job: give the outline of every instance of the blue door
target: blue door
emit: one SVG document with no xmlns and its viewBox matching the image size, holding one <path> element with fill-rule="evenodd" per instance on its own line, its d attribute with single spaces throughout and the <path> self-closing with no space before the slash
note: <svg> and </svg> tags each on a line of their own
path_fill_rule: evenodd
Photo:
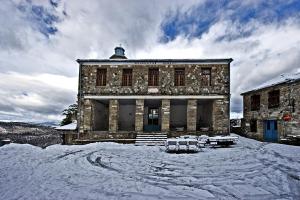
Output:
<svg viewBox="0 0 300 200">
<path fill-rule="evenodd" d="M 277 142 L 278 140 L 278 132 L 277 121 L 275 120 L 265 120 L 264 123 L 264 141 L 271 142 Z"/>
</svg>

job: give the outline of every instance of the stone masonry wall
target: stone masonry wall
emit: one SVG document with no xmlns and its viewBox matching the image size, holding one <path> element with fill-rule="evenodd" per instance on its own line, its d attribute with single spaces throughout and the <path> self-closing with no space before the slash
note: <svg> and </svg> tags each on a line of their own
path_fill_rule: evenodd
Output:
<svg viewBox="0 0 300 200">
<path fill-rule="evenodd" d="M 279 137 L 284 137 L 287 135 L 295 135 L 300 134 L 300 81 L 289 84 L 284 84 L 275 86 L 254 92 L 248 93 L 243 97 L 244 107 L 244 115 L 246 126 L 246 134 L 251 137 L 257 138 L 263 140 L 263 136 L 264 128 L 263 126 L 264 120 L 277 120 Z M 268 92 L 278 89 L 280 90 L 280 103 L 279 107 L 275 108 L 268 108 Z M 251 96 L 255 94 L 260 94 L 260 111 L 251 111 Z M 257 133 L 250 132 L 250 128 L 249 124 L 251 119 L 257 119 Z M 292 120 L 288 122 L 283 121 L 282 118 L 284 114 L 291 114 Z M 292 108 L 289 104 L 293 98 L 295 103 L 294 108 L 296 112 L 292 112 Z"/>
<path fill-rule="evenodd" d="M 187 107 L 187 131 L 196 132 L 196 128 L 197 114 L 197 100 L 188 100 Z"/>
<path fill-rule="evenodd" d="M 117 132 L 118 128 L 118 115 L 119 105 L 118 100 L 114 100 L 116 99 L 112 100 L 109 100 L 109 132 L 113 132 L 111 133 Z"/>
<path fill-rule="evenodd" d="M 161 125 L 162 123 L 161 130 L 164 131 L 169 131 L 170 121 L 170 100 L 166 99 L 163 99 L 162 102 L 162 111 L 161 116 L 162 114 L 162 120 Z"/>
<path fill-rule="evenodd" d="M 136 101 L 136 106 L 135 123 L 135 131 L 139 132 L 143 131 L 143 125 L 144 109 L 144 101 L 143 99 L 139 99 L 137 100 Z"/>
<path fill-rule="evenodd" d="M 229 94 L 229 72 L 228 65 L 214 64 L 201 64 L 197 65 L 121 65 L 117 66 L 101 65 L 86 65 L 82 66 L 82 87 L 81 89 L 83 94 L 100 95 L 98 94 L 107 95 L 143 95 L 147 94 L 162 95 L 214 95 L 218 94 L 222 95 Z M 159 89 L 155 92 L 148 90 L 148 68 L 159 68 L 159 86 L 155 87 Z M 133 86 L 121 86 L 122 74 L 122 68 L 133 68 Z M 174 86 L 174 68 L 185 68 L 185 86 Z M 97 68 L 107 68 L 107 86 L 96 86 L 96 78 Z M 201 83 L 201 68 L 211 68 L 211 76 L 212 82 L 211 86 L 203 86 Z"/>
<path fill-rule="evenodd" d="M 229 118 L 228 114 L 229 104 L 229 100 L 214 100 L 213 103 L 213 128 L 215 132 L 220 134 L 229 133 L 229 122 L 228 124 Z"/>
<path fill-rule="evenodd" d="M 81 78 L 79 94 L 80 110 L 78 117 L 79 119 L 79 131 L 82 133 L 91 131 L 91 116 L 92 114 L 90 102 L 83 99 L 85 95 L 145 95 L 204 95 L 208 96 L 213 95 L 223 95 L 229 98 L 229 66 L 226 64 L 179 64 L 160 65 L 146 64 L 135 64 L 131 65 L 81 65 Z M 229 116 L 228 107 L 229 102 L 226 100 L 219 100 L 213 109 L 214 122 L 213 126 L 214 130 L 220 133 L 228 131 Z M 188 100 L 187 127 L 188 131 L 192 132 L 196 132 L 197 108 L 197 100 Z M 118 129 L 117 125 L 118 107 L 117 100 L 110 100 L 109 113 L 109 132 L 116 132 Z M 143 122 L 144 100 L 136 100 L 136 115 L 135 130 L 138 132 L 143 130 Z M 169 100 L 162 100 L 162 130 L 169 130 Z M 148 68 L 159 68 L 159 86 L 148 87 Z M 185 68 L 185 86 L 174 86 L 174 68 Z M 98 68 L 107 68 L 107 86 L 96 86 L 96 76 Z M 122 70 L 130 67 L 133 71 L 132 82 L 132 86 L 121 86 L 122 78 Z M 211 68 L 211 86 L 203 86 L 201 82 L 201 68 Z"/>
</svg>

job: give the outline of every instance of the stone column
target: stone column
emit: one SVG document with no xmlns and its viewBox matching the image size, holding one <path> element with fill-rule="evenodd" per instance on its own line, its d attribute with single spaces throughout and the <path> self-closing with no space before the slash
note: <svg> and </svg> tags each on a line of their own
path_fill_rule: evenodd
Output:
<svg viewBox="0 0 300 200">
<path fill-rule="evenodd" d="M 161 116 L 162 116 L 161 121 L 162 125 L 161 123 L 161 131 L 169 131 L 170 121 L 170 100 L 168 99 L 163 99 L 162 102 L 162 109 L 161 109 L 162 111 Z"/>
<path fill-rule="evenodd" d="M 224 134 L 229 133 L 229 115 L 228 111 L 229 101 L 227 100 L 214 100 L 213 103 L 213 117 L 212 115 L 213 123 L 213 131 L 217 134 Z"/>
<path fill-rule="evenodd" d="M 136 102 L 135 120 L 135 130 L 136 132 L 140 132 L 143 131 L 143 124 L 144 108 L 144 99 L 137 99 Z"/>
<path fill-rule="evenodd" d="M 188 100 L 187 107 L 187 131 L 191 131 L 194 132 L 196 131 L 197 111 L 197 100 L 193 100 L 195 99 L 191 100 Z"/>
<path fill-rule="evenodd" d="M 116 131 L 117 133 L 118 127 L 118 100 L 114 99 L 113 100 L 109 100 L 109 132 L 115 133 Z"/>
<path fill-rule="evenodd" d="M 92 103 L 90 99 L 86 99 L 82 102 L 84 103 L 83 108 L 83 124 L 81 124 L 81 128 L 82 127 L 84 132 L 87 131 L 91 131 L 92 129 Z"/>
</svg>

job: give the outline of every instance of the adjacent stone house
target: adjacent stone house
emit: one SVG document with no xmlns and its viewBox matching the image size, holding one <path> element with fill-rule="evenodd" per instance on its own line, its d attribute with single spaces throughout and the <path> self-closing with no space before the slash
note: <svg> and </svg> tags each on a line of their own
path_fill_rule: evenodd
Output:
<svg viewBox="0 0 300 200">
<path fill-rule="evenodd" d="M 78 118 L 78 132 L 77 141 L 118 141 L 127 142 L 134 141 L 137 134 L 150 133 L 164 133 L 169 137 L 184 134 L 229 134 L 230 88 L 230 64 L 233 59 L 127 59 L 123 47 L 115 47 L 115 54 L 108 59 L 78 59 L 79 67 L 79 80 L 78 103 L 79 107 Z"/>
<path fill-rule="evenodd" d="M 269 81 L 254 89 L 241 94 L 243 96 L 244 110 L 244 117 L 246 134 L 250 137 L 256 138 L 265 141 L 278 141 L 287 137 L 299 137 L 300 135 L 300 72 L 295 74 L 284 74 Z"/>
</svg>

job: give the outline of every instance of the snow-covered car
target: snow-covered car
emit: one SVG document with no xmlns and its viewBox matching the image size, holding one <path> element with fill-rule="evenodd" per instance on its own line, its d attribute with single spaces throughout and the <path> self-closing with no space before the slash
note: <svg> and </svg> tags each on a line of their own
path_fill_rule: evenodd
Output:
<svg viewBox="0 0 300 200">
<path fill-rule="evenodd" d="M 165 143 L 167 153 L 168 152 L 195 152 L 199 150 L 199 146 L 198 141 L 197 139 L 188 139 L 182 138 L 178 137 L 180 138 L 175 138 L 167 139 Z"/>
<path fill-rule="evenodd" d="M 181 151 L 187 151 L 188 149 L 188 140 L 184 139 L 178 139 L 178 150 Z"/>
<path fill-rule="evenodd" d="M 216 136 L 212 137 L 210 137 L 208 138 L 208 142 L 211 146 L 215 147 L 213 146 L 229 146 L 237 143 L 238 139 L 238 137 L 236 136 Z"/>
<path fill-rule="evenodd" d="M 195 152 L 199 150 L 199 145 L 197 140 L 195 139 L 187 139 L 188 143 L 188 151 L 192 151 Z"/>
<path fill-rule="evenodd" d="M 178 148 L 177 139 L 167 139 L 165 143 L 167 153 L 168 152 L 173 152 L 178 151 Z"/>
</svg>

